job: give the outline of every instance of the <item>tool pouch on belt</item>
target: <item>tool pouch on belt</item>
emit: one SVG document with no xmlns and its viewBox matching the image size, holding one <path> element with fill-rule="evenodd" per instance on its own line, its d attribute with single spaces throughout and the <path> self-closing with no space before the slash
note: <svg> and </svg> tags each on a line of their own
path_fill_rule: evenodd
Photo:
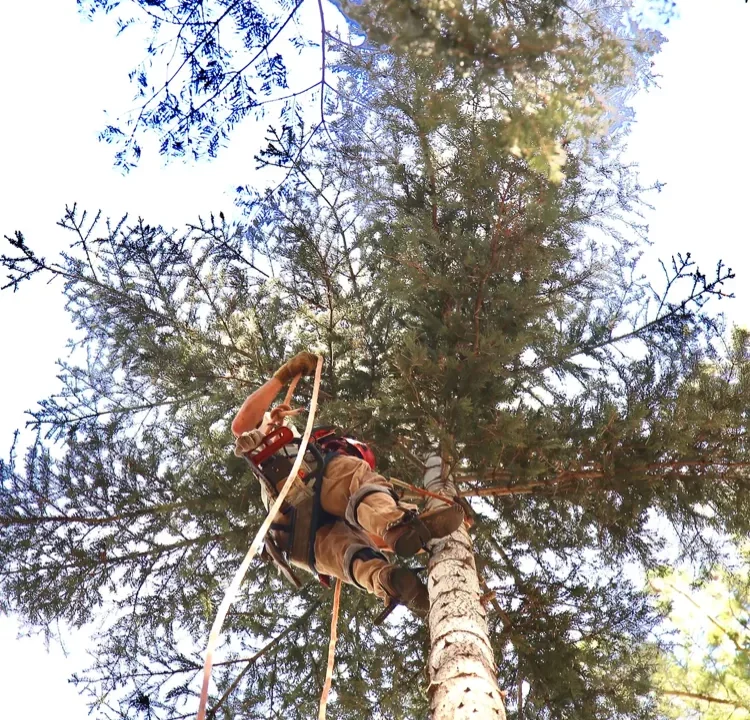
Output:
<svg viewBox="0 0 750 720">
<path fill-rule="evenodd" d="M 299 448 L 299 440 L 295 439 L 280 447 L 271 455 L 261 461 L 255 460 L 264 449 L 264 441 L 267 437 L 257 429 L 241 434 L 236 441 L 234 454 L 247 460 L 261 486 L 263 505 L 268 509 L 291 471 Z M 309 446 L 297 475 L 285 499 L 285 505 L 295 507 L 313 494 L 312 486 L 314 482 L 311 475 L 318 469 L 320 455 L 310 450 Z M 304 482 L 303 478 L 312 478 Z"/>
<path fill-rule="evenodd" d="M 294 480 L 285 500 L 290 505 L 296 508 L 312 498 L 314 480 L 312 476 L 318 468 L 318 463 L 314 454 L 310 451 L 306 452 L 297 476 Z M 264 475 L 272 486 L 278 491 L 288 477 L 297 454 L 298 444 L 290 443 L 283 447 L 275 454 L 262 463 L 261 469 Z"/>
<path fill-rule="evenodd" d="M 290 563 L 295 566 L 314 572 L 315 568 L 310 566 L 311 545 L 314 541 L 314 535 L 312 528 L 314 498 L 311 496 L 306 498 L 294 508 L 292 520 L 292 533 L 288 556 Z"/>
</svg>

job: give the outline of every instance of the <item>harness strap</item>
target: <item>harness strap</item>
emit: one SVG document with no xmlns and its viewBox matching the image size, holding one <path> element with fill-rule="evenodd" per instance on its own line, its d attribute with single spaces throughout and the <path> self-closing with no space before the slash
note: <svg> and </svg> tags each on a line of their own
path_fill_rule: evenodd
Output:
<svg viewBox="0 0 750 720">
<path fill-rule="evenodd" d="M 329 452 L 324 456 L 316 469 L 315 480 L 313 487 L 312 516 L 310 526 L 310 533 L 308 553 L 308 560 L 310 568 L 320 579 L 322 577 L 317 573 L 315 553 L 315 540 L 318 529 L 324 524 L 323 519 L 322 499 L 321 498 L 324 475 L 328 464 L 338 453 L 334 452 Z M 320 454 L 316 447 L 313 452 Z M 325 585 L 328 583 L 321 581 Z"/>
<path fill-rule="evenodd" d="M 302 587 L 302 583 L 294 573 L 290 565 L 287 561 L 285 556 L 278 546 L 274 539 L 268 533 L 264 539 L 264 552 L 268 555 L 285 578 L 298 590 Z"/>
</svg>

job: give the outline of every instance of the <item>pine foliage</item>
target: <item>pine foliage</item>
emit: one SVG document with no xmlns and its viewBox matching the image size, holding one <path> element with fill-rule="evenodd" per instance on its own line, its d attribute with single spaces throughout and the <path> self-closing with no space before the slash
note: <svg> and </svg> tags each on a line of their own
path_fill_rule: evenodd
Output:
<svg viewBox="0 0 750 720">
<path fill-rule="evenodd" d="M 732 272 L 721 264 L 707 276 L 686 251 L 663 265 L 663 277 L 644 277 L 640 262 L 646 234 L 639 215 L 647 190 L 620 157 L 622 129 L 592 138 L 592 125 L 607 119 L 595 96 L 619 102 L 646 76 L 651 45 L 609 17 L 553 2 L 482 3 L 482 22 L 467 26 L 468 2 L 434 15 L 435 4 L 385 3 L 394 14 L 374 12 L 375 4 L 346 8 L 369 34 L 369 46 L 336 50 L 335 106 L 324 122 L 290 110 L 258 158 L 273 181 L 264 192 L 241 187 L 242 221 L 210 217 L 179 231 L 126 218 L 112 225 L 70 207 L 61 223 L 72 234 L 69 248 L 56 259 L 41 258 L 19 232 L 2 258 L 10 289 L 37 275 L 59 281 L 78 332 L 60 369 L 61 392 L 41 402 L 30 418 L 40 437 L 22 459 L 13 450 L 0 467 L 0 609 L 21 613 L 32 627 L 104 621 L 92 668 L 76 678 L 101 718 L 177 718 L 192 715 L 203 644 L 222 590 L 264 514 L 254 482 L 231 452 L 230 419 L 245 396 L 294 351 L 315 350 L 326 357 L 321 417 L 374 444 L 381 472 L 419 482 L 418 455 L 438 446 L 475 514 L 473 531 L 501 686 L 508 691 L 508 717 L 591 720 L 658 716 L 650 685 L 658 649 L 649 641 L 660 612 L 627 570 L 659 566 L 673 530 L 684 555 L 709 562 L 717 554 L 710 533 L 747 533 L 750 524 L 745 417 L 750 388 L 746 331 L 727 333 L 707 302 L 725 297 Z M 294 595 L 266 565 L 253 566 L 227 622 L 213 705 L 216 717 L 312 717 L 323 681 L 330 595 L 313 583 Z M 422 625 L 405 614 L 374 628 L 375 600 L 348 588 L 344 594 L 332 717 L 426 718 L 423 666 L 427 639 Z M 511 15 L 514 27 L 533 30 L 562 50 L 504 56 L 496 43 L 523 44 L 516 36 L 492 35 Z M 441 46 L 429 56 L 412 34 Z M 305 404 L 304 383 L 295 401 Z"/>
<path fill-rule="evenodd" d="M 750 688 L 748 684 L 750 603 L 748 580 L 747 552 L 745 548 L 740 562 L 730 566 L 714 567 L 710 574 L 701 578 L 692 578 L 685 572 L 654 573 L 650 580 L 650 587 L 667 612 L 670 650 L 661 663 L 654 679 L 664 712 L 668 717 L 701 718 L 712 720 L 744 719 L 750 716 Z"/>
<path fill-rule="evenodd" d="M 566 154 L 551 129 L 567 123 L 570 139 L 592 131 L 605 111 L 618 123 L 628 118 L 627 97 L 648 74 L 648 54 L 658 48 L 659 34 L 642 30 L 631 1 L 575 0 L 410 0 L 403 2 L 332 0 L 232 0 L 78 0 L 79 9 L 88 17 L 114 15 L 118 36 L 136 26 L 149 37 L 144 56 L 130 72 L 135 108 L 104 128 L 100 137 L 115 147 L 115 164 L 126 172 L 138 163 L 145 139 L 157 137 L 159 152 L 171 157 L 213 157 L 227 145 L 232 133 L 244 120 L 270 117 L 283 123 L 297 112 L 304 113 L 312 135 L 330 135 L 328 124 L 336 115 L 341 90 L 335 79 L 340 50 L 386 47 L 415 59 L 439 58 L 461 75 L 474 75 L 492 84 L 500 74 L 507 91 L 512 85 L 513 103 L 508 107 L 506 140 L 534 166 L 558 175 Z M 641 6 L 669 15 L 671 0 L 646 0 Z"/>
</svg>

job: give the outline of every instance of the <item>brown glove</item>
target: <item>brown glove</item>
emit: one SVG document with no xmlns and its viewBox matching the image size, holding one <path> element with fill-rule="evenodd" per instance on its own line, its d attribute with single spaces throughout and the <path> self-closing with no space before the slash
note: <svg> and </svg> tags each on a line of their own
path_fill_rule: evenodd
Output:
<svg viewBox="0 0 750 720">
<path fill-rule="evenodd" d="M 316 355 L 308 352 L 301 352 L 281 366 L 273 376 L 286 385 L 297 375 L 309 375 L 314 373 L 316 369 L 318 359 Z"/>
</svg>

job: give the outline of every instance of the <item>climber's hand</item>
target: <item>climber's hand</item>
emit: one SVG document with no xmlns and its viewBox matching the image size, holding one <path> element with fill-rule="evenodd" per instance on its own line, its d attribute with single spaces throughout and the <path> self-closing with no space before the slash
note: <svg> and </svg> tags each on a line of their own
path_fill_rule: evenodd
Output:
<svg viewBox="0 0 750 720">
<path fill-rule="evenodd" d="M 278 369 L 274 376 L 285 385 L 298 375 L 310 375 L 314 373 L 316 369 L 318 359 L 316 355 L 308 352 L 301 352 L 288 361 Z"/>
</svg>

